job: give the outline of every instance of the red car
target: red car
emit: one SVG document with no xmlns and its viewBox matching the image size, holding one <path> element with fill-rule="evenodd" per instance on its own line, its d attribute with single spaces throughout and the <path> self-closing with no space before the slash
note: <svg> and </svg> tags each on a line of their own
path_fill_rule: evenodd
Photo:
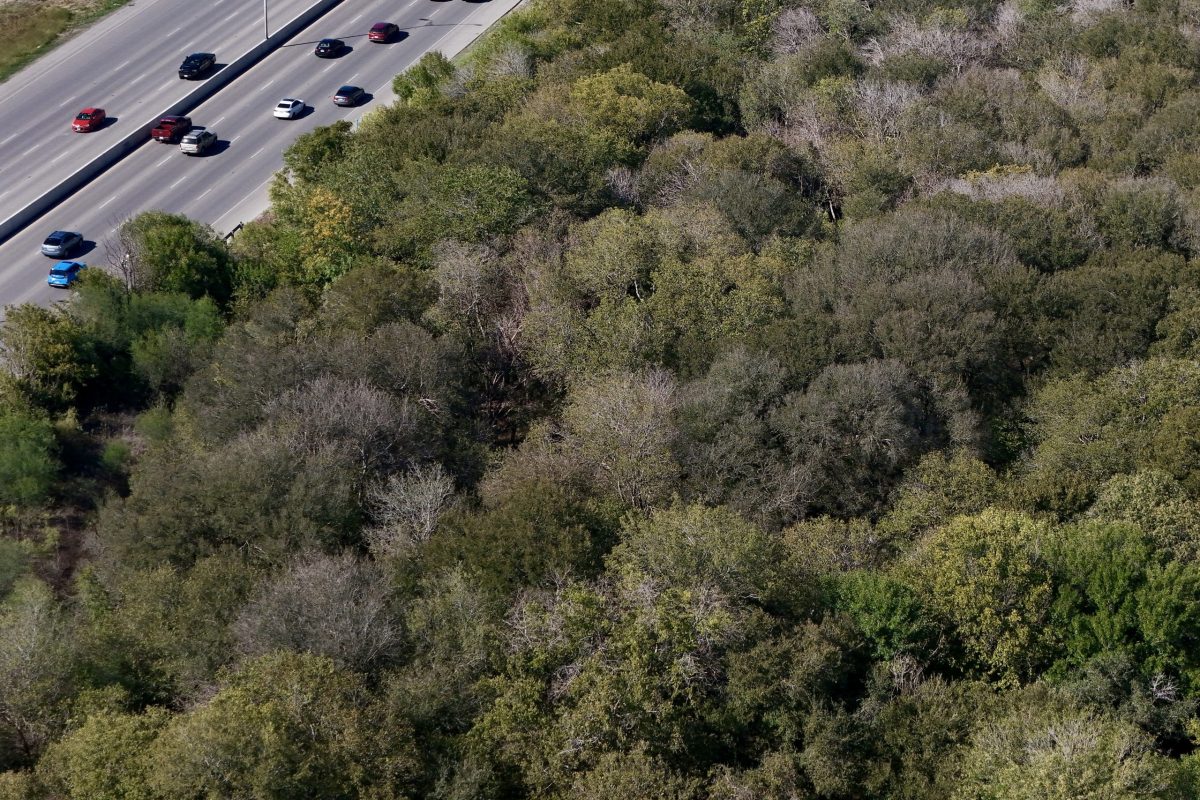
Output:
<svg viewBox="0 0 1200 800">
<path fill-rule="evenodd" d="M 398 26 L 390 22 L 377 22 L 370 28 L 367 39 L 371 42 L 388 42 L 399 33 Z"/>
<path fill-rule="evenodd" d="M 104 125 L 106 118 L 106 113 L 104 109 L 100 108 L 88 107 L 79 112 L 76 116 L 72 124 L 73 131 L 78 132 L 89 132 L 100 129 Z"/>
</svg>

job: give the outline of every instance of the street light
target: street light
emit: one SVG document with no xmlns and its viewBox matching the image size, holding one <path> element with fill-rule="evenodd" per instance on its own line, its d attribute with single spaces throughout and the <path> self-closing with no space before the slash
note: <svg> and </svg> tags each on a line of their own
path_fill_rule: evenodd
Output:
<svg viewBox="0 0 1200 800">
<path fill-rule="evenodd" d="M 264 39 L 269 38 L 268 17 L 268 0 L 263 0 L 264 31 Z"/>
</svg>

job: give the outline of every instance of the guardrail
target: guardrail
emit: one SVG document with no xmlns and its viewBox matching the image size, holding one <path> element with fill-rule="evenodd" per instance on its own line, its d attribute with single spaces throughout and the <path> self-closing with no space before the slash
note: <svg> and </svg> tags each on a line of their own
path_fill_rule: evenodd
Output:
<svg viewBox="0 0 1200 800">
<path fill-rule="evenodd" d="M 0 221 L 0 244 L 31 223 L 142 145 L 150 141 L 150 130 L 162 116 L 176 114 L 185 115 L 245 72 L 292 37 L 339 4 L 343 0 L 320 0 L 244 54 L 228 64 L 181 99 L 146 122 L 135 127 L 129 134 L 7 219 Z"/>
</svg>

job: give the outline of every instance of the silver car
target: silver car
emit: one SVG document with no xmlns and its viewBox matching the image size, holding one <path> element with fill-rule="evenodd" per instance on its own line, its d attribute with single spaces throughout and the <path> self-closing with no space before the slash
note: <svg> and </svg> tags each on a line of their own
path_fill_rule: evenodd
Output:
<svg viewBox="0 0 1200 800">
<path fill-rule="evenodd" d="M 68 256 L 83 244 L 83 235 L 77 232 L 61 231 L 54 231 L 46 238 L 41 246 L 41 252 L 47 256 L 57 258 L 64 258 Z"/>
<path fill-rule="evenodd" d="M 202 154 L 217 142 L 218 136 L 214 131 L 201 127 L 193 127 L 180 141 L 180 150 L 184 153 L 190 155 Z"/>
</svg>

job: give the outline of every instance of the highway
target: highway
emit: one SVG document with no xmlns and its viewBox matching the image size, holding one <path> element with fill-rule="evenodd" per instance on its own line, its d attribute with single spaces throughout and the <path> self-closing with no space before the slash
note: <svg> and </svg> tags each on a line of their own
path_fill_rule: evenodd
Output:
<svg viewBox="0 0 1200 800">
<path fill-rule="evenodd" d="M 40 255 L 39 242 L 54 228 L 81 231 L 88 241 L 87 252 L 73 258 L 103 269 L 109 262 L 104 248 L 121 221 L 142 211 L 157 210 L 184 214 L 226 233 L 238 223 L 252 219 L 267 208 L 267 187 L 274 173 L 282 167 L 282 151 L 301 133 L 340 119 L 356 120 L 377 104 L 394 101 L 390 80 L 432 49 L 452 56 L 518 4 L 519 0 L 365 0 L 341 4 L 191 113 L 193 123 L 214 129 L 222 140 L 209 156 L 187 157 L 176 146 L 149 142 L 0 247 L 0 306 L 32 301 L 43 305 L 66 296 L 62 290 L 49 289 L 44 278 L 53 260 Z M 330 96 L 344 82 L 362 86 L 372 97 L 356 108 L 334 107 Z M 282 121 L 271 116 L 275 103 L 284 96 L 300 98 L 311 107 L 302 118 Z M 375 21 L 391 21 L 400 26 L 403 38 L 390 44 L 368 43 L 365 33 Z M 322 60 L 313 55 L 314 42 L 324 37 L 342 38 L 351 48 L 341 58 Z M 178 64 L 168 65 L 172 78 Z"/>
<path fill-rule="evenodd" d="M 202 82 L 179 80 L 176 70 L 186 54 L 197 51 L 215 52 L 218 65 L 230 62 L 263 39 L 262 3 L 256 0 L 135 0 L 75 35 L 0 86 L 0 208 L 0 219 L 5 219 L 36 198 L 45 188 L 62 180 L 129 131 L 177 101 Z M 97 132 L 74 134 L 69 125 L 78 111 L 87 106 L 103 107 L 114 120 Z M 270 19 L 277 28 L 312 4 L 315 0 L 269 0 Z"/>
</svg>

